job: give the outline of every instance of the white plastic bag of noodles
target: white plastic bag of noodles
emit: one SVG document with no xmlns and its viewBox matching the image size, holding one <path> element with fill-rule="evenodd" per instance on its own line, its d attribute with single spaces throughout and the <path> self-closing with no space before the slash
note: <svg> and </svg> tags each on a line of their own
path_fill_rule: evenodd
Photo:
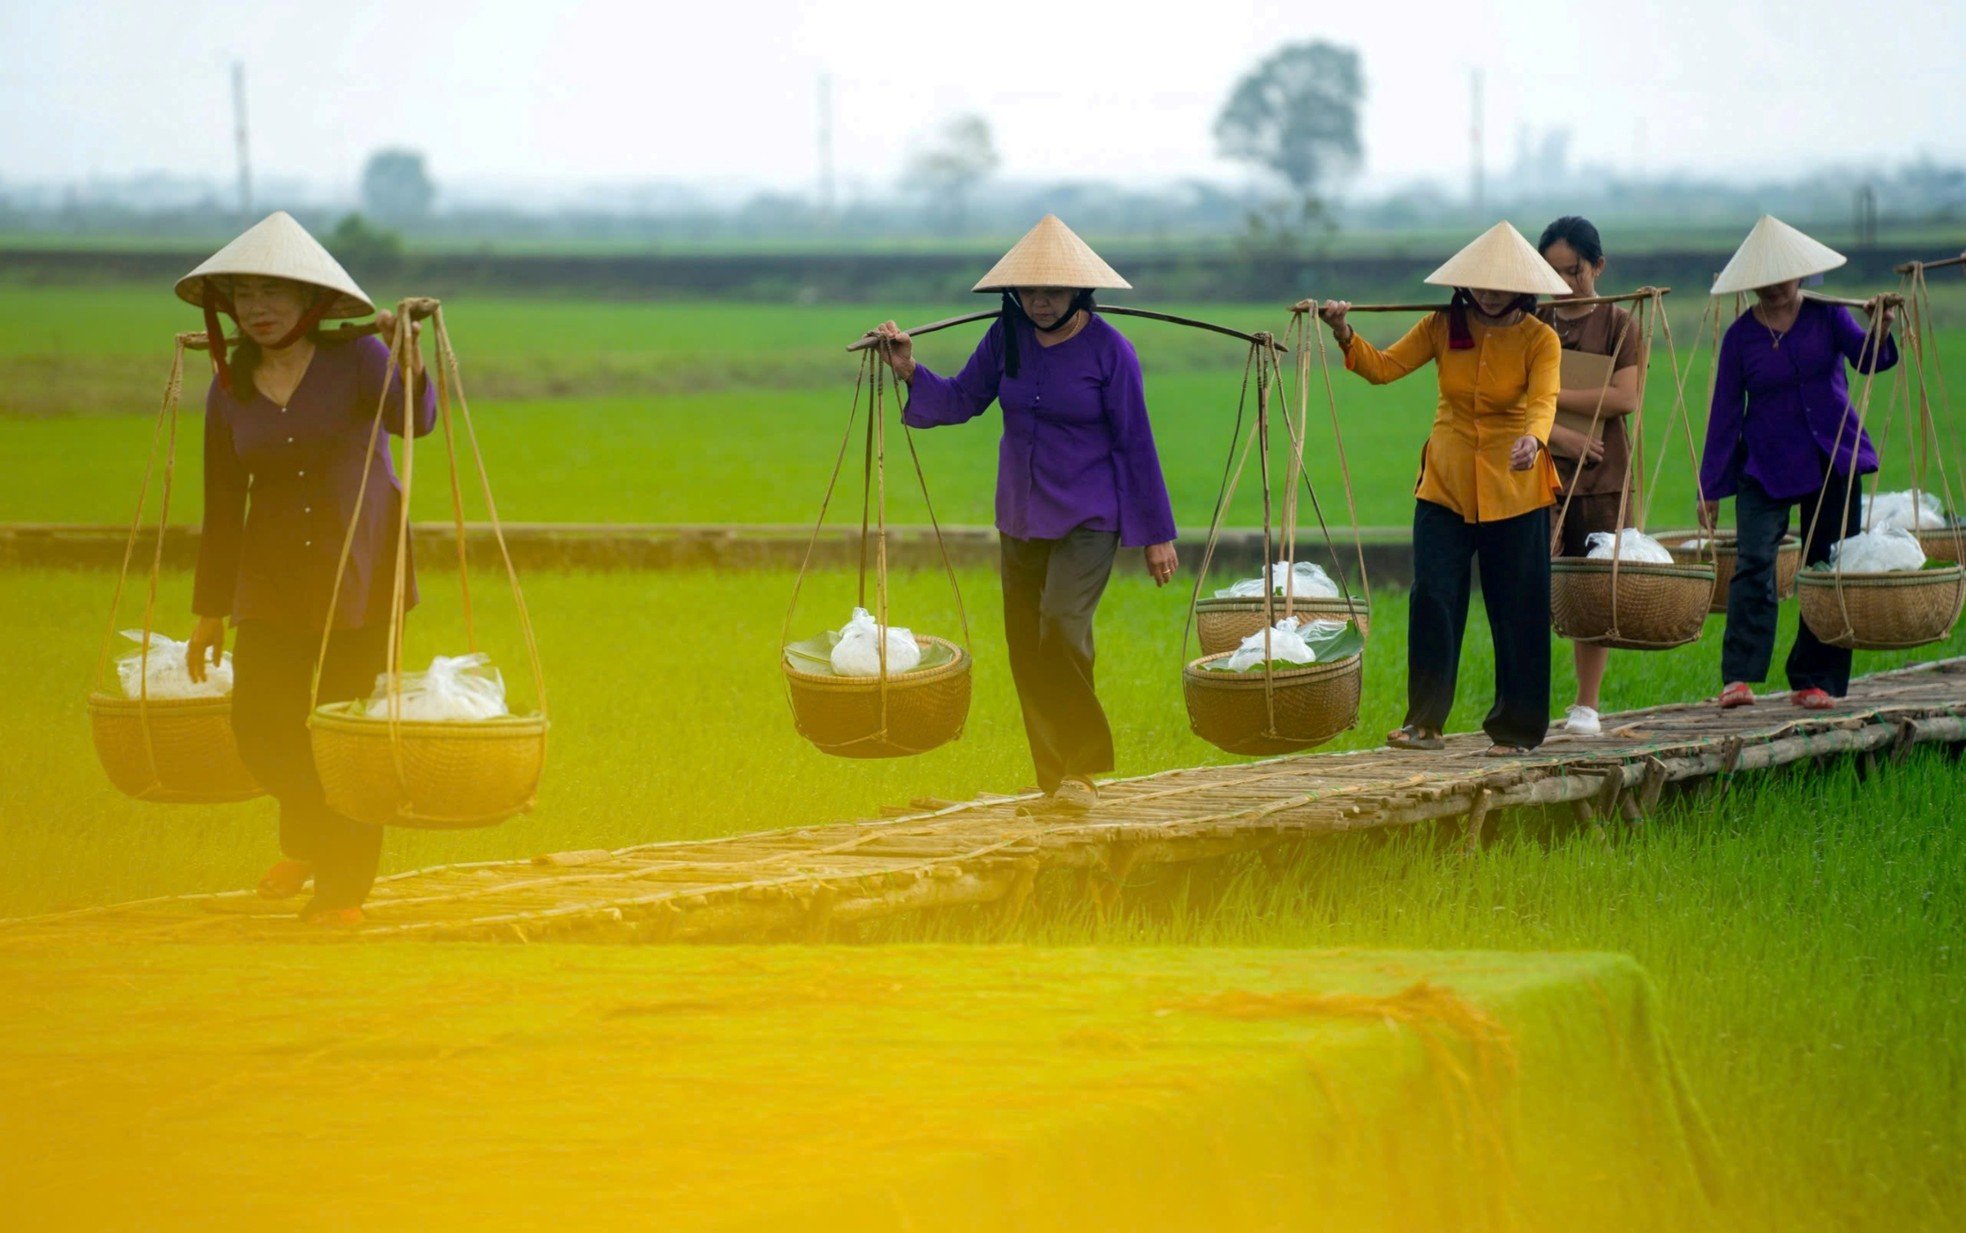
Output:
<svg viewBox="0 0 1966 1233">
<path fill-rule="evenodd" d="M 1266 576 L 1276 595 L 1298 598 L 1336 598 L 1341 594 L 1338 585 L 1319 565 L 1309 562 L 1279 562 L 1270 566 Z M 1216 598 L 1262 598 L 1265 578 L 1260 576 L 1242 581 L 1215 592 Z"/>
<path fill-rule="evenodd" d="M 230 652 L 223 653 L 216 665 L 207 665 L 204 683 L 192 681 L 187 663 L 188 644 L 153 631 L 148 636 L 148 662 L 140 649 L 117 660 L 119 680 L 127 698 L 136 699 L 143 696 L 153 699 L 215 698 L 229 696 L 233 690 L 233 668 Z M 143 631 L 125 630 L 122 635 L 142 647 L 146 641 Z"/>
<path fill-rule="evenodd" d="M 830 662 L 836 674 L 848 677 L 878 677 L 881 673 L 881 629 L 867 609 L 855 607 L 851 620 L 839 633 L 839 640 L 831 651 Z M 886 672 L 891 676 L 912 671 L 921 662 L 921 650 L 910 629 L 890 626 L 886 627 Z"/>
<path fill-rule="evenodd" d="M 1292 616 L 1279 619 L 1269 631 L 1259 630 L 1247 637 L 1223 664 L 1223 670 L 1240 672 L 1259 667 L 1267 659 L 1271 662 L 1301 664 L 1319 662 L 1323 652 L 1339 639 L 1348 628 L 1347 622 L 1334 620 L 1308 621 Z"/>
<path fill-rule="evenodd" d="M 509 715 L 502 676 L 483 652 L 453 657 L 435 656 L 428 671 L 403 675 L 401 683 L 401 707 L 396 714 L 401 720 L 419 722 L 479 721 Z M 368 718 L 391 718 L 390 678 L 387 673 L 378 675 L 375 690 L 365 709 Z"/>
<path fill-rule="evenodd" d="M 1934 494 L 1923 492 L 1901 491 L 1878 494 L 1874 500 L 1867 494 L 1861 494 L 1861 524 L 1873 530 L 1900 529 L 1911 531 L 1944 529 L 1951 525 L 1942 501 Z"/>
<path fill-rule="evenodd" d="M 1617 534 L 1617 559 L 1623 562 L 1671 564 L 1675 561 L 1670 552 L 1655 539 L 1633 528 L 1625 528 Z M 1586 557 L 1590 559 L 1609 559 L 1613 557 L 1614 536 L 1608 532 L 1593 532 L 1586 537 L 1587 552 Z"/>
<path fill-rule="evenodd" d="M 1829 564 L 1849 573 L 1915 572 L 1922 569 L 1927 558 L 1917 537 L 1910 530 L 1895 527 L 1858 534 L 1841 540 L 1831 548 Z"/>
</svg>

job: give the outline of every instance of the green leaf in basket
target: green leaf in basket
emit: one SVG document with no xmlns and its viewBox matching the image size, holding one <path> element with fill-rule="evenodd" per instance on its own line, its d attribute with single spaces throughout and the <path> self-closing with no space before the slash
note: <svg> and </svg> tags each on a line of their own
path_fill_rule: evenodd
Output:
<svg viewBox="0 0 1966 1233">
<path fill-rule="evenodd" d="M 830 659 L 832 649 L 840 641 L 837 631 L 827 631 L 817 636 L 788 645 L 785 649 L 785 662 L 796 670 L 816 675 L 835 676 Z M 923 647 L 921 661 L 913 672 L 924 671 L 948 665 L 956 659 L 957 651 L 952 645 L 937 641 Z"/>
</svg>

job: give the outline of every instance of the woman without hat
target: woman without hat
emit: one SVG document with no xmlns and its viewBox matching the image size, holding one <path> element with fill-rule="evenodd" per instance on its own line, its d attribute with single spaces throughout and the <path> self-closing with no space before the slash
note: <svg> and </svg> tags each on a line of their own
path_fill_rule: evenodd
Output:
<svg viewBox="0 0 1966 1233">
<path fill-rule="evenodd" d="M 1404 724 L 1386 739 L 1395 748 L 1437 749 L 1452 706 L 1470 591 L 1470 557 L 1477 557 L 1495 656 L 1496 698 L 1484 721 L 1493 756 L 1526 754 L 1542 743 L 1548 726 L 1550 613 L 1549 512 L 1558 483 L 1547 449 L 1560 383 L 1560 345 L 1555 331 L 1534 316 L 1536 295 L 1567 293 L 1568 285 L 1513 227 L 1503 221 L 1472 242 L 1425 280 L 1455 289 L 1449 308 L 1431 313 L 1384 351 L 1361 339 L 1346 321 L 1349 301 L 1328 301 L 1318 310 L 1345 353 L 1346 367 L 1373 384 L 1388 384 L 1434 361 L 1439 393 L 1432 428 L 1421 457 L 1413 527 L 1414 575 L 1408 633 L 1409 703 Z"/>
<path fill-rule="evenodd" d="M 1627 310 L 1613 303 L 1566 307 L 1565 299 L 1593 299 L 1607 263 L 1599 231 L 1587 218 L 1565 215 L 1549 224 L 1539 238 L 1537 249 L 1568 285 L 1570 291 L 1537 311 L 1538 317 L 1555 330 L 1564 352 L 1598 358 L 1610 378 L 1594 377 L 1579 387 L 1558 390 L 1557 420 L 1548 440 L 1567 510 L 1561 515 L 1554 555 L 1569 557 L 1587 556 L 1589 536 L 1636 525 L 1638 493 L 1632 486 L 1630 445 L 1624 419 L 1638 408 L 1641 369 L 1645 359 L 1637 322 Z M 1579 641 L 1572 645 L 1578 695 L 1566 712 L 1564 730 L 1574 736 L 1600 735 L 1600 688 L 1608 665 L 1609 648 Z"/>
<path fill-rule="evenodd" d="M 1776 564 L 1780 541 L 1788 533 L 1791 510 L 1798 510 L 1808 540 L 1802 548 L 1808 564 L 1826 560 L 1834 543 L 1860 529 L 1860 509 L 1848 490 L 1858 476 L 1877 471 L 1877 456 L 1847 396 L 1846 361 L 1864 372 L 1887 371 L 1899 361 L 1888 304 L 1878 328 L 1882 344 L 1866 344 L 1867 334 L 1845 307 L 1808 300 L 1801 295 L 1802 280 L 1843 265 L 1846 258 L 1772 216 L 1762 216 L 1714 283 L 1713 296 L 1753 291 L 1756 300 L 1722 337 L 1701 469 L 1699 519 L 1704 529 L 1715 527 L 1720 499 L 1734 497 L 1737 542 L 1734 573 L 1729 587 L 1722 655 L 1722 708 L 1753 704 L 1753 686 L 1768 675 L 1777 628 Z M 1847 692 L 1852 651 L 1826 644 L 1800 621 L 1785 668 L 1794 705 L 1825 710 Z"/>
<path fill-rule="evenodd" d="M 889 320 L 877 329 L 882 355 L 910 390 L 902 419 L 918 429 L 960 423 L 981 415 L 994 400 L 1003 410 L 996 506 L 1007 645 L 1028 739 L 1047 810 L 1079 813 L 1097 802 L 1092 776 L 1113 769 L 1112 732 L 1094 689 L 1093 617 L 1120 547 L 1143 549 L 1146 568 L 1158 587 L 1176 571 L 1175 524 L 1149 421 L 1138 359 L 1129 341 L 1094 310 L 1094 290 L 1131 287 L 1058 218 L 1046 215 L 973 289 L 1002 292 L 1004 309 L 959 374 L 944 378 L 913 360 L 911 340 Z"/>
<path fill-rule="evenodd" d="M 278 211 L 239 237 L 176 284 L 179 297 L 204 309 L 215 374 L 207 396 L 204 444 L 204 514 L 192 605 L 198 619 L 187 656 L 194 680 L 222 655 L 228 617 L 235 631 L 233 723 L 241 758 L 279 804 L 282 858 L 258 884 L 267 898 L 291 898 L 315 883 L 302 919 L 331 926 L 357 924 L 380 859 L 381 830 L 333 812 L 324 801 L 307 730 L 311 683 L 325 628 L 332 624 L 318 690 L 321 703 L 368 697 L 385 665 L 401 495 L 385 437 L 370 438 L 379 402 L 390 434 L 404 432 L 404 396 L 387 347 L 378 337 L 334 338 L 319 330 L 320 321 L 374 313 L 373 304 L 329 253 L 289 215 Z M 415 432 L 421 437 L 435 427 L 435 395 L 416 362 Z M 352 522 L 349 558 L 334 613 L 328 611 L 340 555 Z M 233 316 L 241 331 L 237 351 L 228 357 L 218 314 Z M 393 314 L 380 312 L 375 323 L 384 333 L 394 329 Z M 358 505 L 365 465 L 375 469 Z M 412 572 L 406 602 L 416 602 Z"/>
</svg>

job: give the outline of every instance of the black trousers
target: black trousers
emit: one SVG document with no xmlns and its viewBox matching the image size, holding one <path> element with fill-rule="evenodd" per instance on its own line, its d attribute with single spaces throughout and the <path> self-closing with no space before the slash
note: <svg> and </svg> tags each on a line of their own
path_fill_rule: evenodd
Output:
<svg viewBox="0 0 1966 1233">
<path fill-rule="evenodd" d="M 1804 535 L 1821 499 L 1824 505 L 1801 556 L 1804 566 L 1826 560 L 1835 542 L 1861 529 L 1861 514 L 1856 500 L 1846 500 L 1850 477 L 1831 475 L 1821 492 L 1789 500 L 1776 500 L 1753 478 L 1744 476 L 1735 499 L 1737 555 L 1728 593 L 1722 660 L 1722 681 L 1758 684 L 1767 679 L 1778 629 L 1777 560 L 1780 540 L 1788 533 L 1792 508 L 1798 512 Z M 1823 643 L 1798 617 L 1798 633 L 1784 667 L 1791 690 L 1819 688 L 1838 698 L 1847 693 L 1853 652 Z"/>
<path fill-rule="evenodd" d="M 1472 524 L 1444 506 L 1420 499 L 1416 504 L 1413 526 L 1415 580 L 1411 594 L 1408 637 L 1409 703 L 1405 724 L 1443 731 L 1453 704 L 1471 587 L 1471 558 L 1478 558 L 1482 592 L 1493 641 L 1496 674 L 1494 702 L 1482 726 L 1493 742 L 1533 748 L 1543 742 L 1549 723 L 1550 669 L 1550 515 L 1547 507 L 1504 520 Z"/>
<path fill-rule="evenodd" d="M 285 855 L 315 866 L 315 908 L 359 907 L 369 893 L 379 862 L 382 831 L 330 810 L 324 801 L 307 728 L 311 680 L 320 645 L 320 632 L 291 629 L 263 621 L 245 621 L 237 627 L 234 653 L 233 723 L 242 761 L 279 804 L 280 844 Z M 338 631 L 330 641 L 321 681 L 321 703 L 368 697 L 386 664 L 387 626 Z"/>
<path fill-rule="evenodd" d="M 1064 778 L 1088 778 L 1113 769 L 1113 745 L 1110 725 L 1095 693 L 1093 617 L 1112 571 L 1119 534 L 1079 528 L 1058 539 L 1020 539 L 1000 534 L 1000 568 L 1009 659 L 1040 789 L 1052 793 Z"/>
</svg>

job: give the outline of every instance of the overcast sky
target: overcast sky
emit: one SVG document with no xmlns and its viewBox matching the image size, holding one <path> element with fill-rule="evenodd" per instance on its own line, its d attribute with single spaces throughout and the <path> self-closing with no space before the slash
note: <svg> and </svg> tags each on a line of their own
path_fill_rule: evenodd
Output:
<svg viewBox="0 0 1966 1233">
<path fill-rule="evenodd" d="M 256 171 L 262 177 L 298 176 L 328 187 L 351 186 L 368 151 L 389 143 L 423 149 L 439 184 L 683 181 L 805 188 L 815 180 L 816 79 L 833 75 L 840 181 L 884 189 L 919 133 L 953 113 L 981 111 L 993 124 L 1007 177 L 1095 176 L 1137 181 L 1238 174 L 1213 156 L 1211 122 L 1238 74 L 1285 41 L 1320 37 L 1359 48 L 1369 88 L 1363 111 L 1368 186 L 1435 176 L 1457 188 L 1468 179 L 1468 70 L 1485 68 L 1490 175 L 1510 165 L 1519 124 L 1572 127 L 1577 158 L 1743 177 L 1852 160 L 1893 165 L 1922 154 L 1966 162 L 1966 3 L 1932 2 L 1650 0 L 1628 3 L 1205 0 L 986 0 L 970 5 L 819 0 L 557 4 L 531 0 L 76 2 L 0 0 L 0 178 L 48 180 L 159 170 L 224 178 L 233 173 L 228 64 L 246 62 Z"/>
</svg>

